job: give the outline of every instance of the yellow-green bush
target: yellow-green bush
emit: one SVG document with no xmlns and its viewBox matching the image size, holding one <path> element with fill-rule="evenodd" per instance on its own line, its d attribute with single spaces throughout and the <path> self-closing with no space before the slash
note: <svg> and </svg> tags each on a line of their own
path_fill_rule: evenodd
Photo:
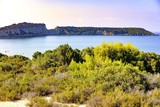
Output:
<svg viewBox="0 0 160 107">
<path fill-rule="evenodd" d="M 46 99 L 41 97 L 35 97 L 34 99 L 33 97 L 27 105 L 30 107 L 52 107 L 51 103 Z"/>
<path fill-rule="evenodd" d="M 137 48 L 130 44 L 114 43 L 104 43 L 100 45 L 93 48 L 86 48 L 81 51 L 77 49 L 73 49 L 68 45 L 62 45 L 57 48 L 53 50 L 49 50 L 44 53 L 36 52 L 33 56 L 33 60 L 20 55 L 8 56 L 0 54 L 0 100 L 4 101 L 7 100 L 15 100 L 23 98 L 32 98 L 36 96 L 47 96 L 53 94 L 54 101 L 65 103 L 75 103 L 79 104 L 86 103 L 92 107 L 97 107 L 101 106 L 104 107 L 108 106 L 111 107 L 115 107 L 122 106 L 120 107 L 134 106 L 151 107 L 160 106 L 160 94 L 159 90 L 160 86 L 160 77 L 158 73 L 160 72 L 160 56 L 154 53 L 150 53 L 140 52 Z M 35 97 L 31 102 L 31 106 L 36 106 L 33 104 L 38 103 L 38 106 L 48 106 L 47 100 L 40 98 Z"/>
</svg>

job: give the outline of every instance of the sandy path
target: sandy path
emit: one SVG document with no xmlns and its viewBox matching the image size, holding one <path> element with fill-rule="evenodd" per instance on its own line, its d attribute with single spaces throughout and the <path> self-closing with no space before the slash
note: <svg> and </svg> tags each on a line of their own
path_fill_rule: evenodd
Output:
<svg viewBox="0 0 160 107">
<path fill-rule="evenodd" d="M 26 105 L 29 101 L 27 99 L 25 100 L 11 101 L 6 101 L 0 102 L 0 107 L 26 107 Z M 66 105 L 69 106 L 74 105 L 72 106 L 81 107 L 86 107 L 86 105 L 80 105 L 78 106 L 74 104 L 64 104 L 56 102 L 55 103 L 62 105 L 62 107 Z M 44 97 L 49 101 L 50 99 L 50 97 Z"/>
<path fill-rule="evenodd" d="M 19 100 L 17 101 L 12 101 L 14 102 L 10 101 L 6 101 L 0 102 L 0 107 L 26 107 L 26 104 L 30 101 L 26 100 Z"/>
</svg>

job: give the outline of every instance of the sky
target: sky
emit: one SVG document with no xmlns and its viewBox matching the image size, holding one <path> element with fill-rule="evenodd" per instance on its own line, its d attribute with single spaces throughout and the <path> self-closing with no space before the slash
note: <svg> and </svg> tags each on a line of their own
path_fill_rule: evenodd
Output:
<svg viewBox="0 0 160 107">
<path fill-rule="evenodd" d="M 160 0 L 0 0 L 0 27 L 1 27 L 15 23 L 26 22 L 41 23 L 45 23 L 48 29 L 51 29 L 56 27 L 57 26 L 78 26 L 85 27 L 83 26 L 100 27 L 140 27 L 144 28 L 153 32 L 160 32 Z"/>
</svg>

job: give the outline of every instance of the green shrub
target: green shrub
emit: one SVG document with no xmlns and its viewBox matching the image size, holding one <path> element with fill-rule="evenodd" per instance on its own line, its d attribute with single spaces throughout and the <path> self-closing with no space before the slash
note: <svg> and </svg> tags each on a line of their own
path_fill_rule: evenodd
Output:
<svg viewBox="0 0 160 107">
<path fill-rule="evenodd" d="M 37 52 L 33 55 L 33 59 L 31 61 L 30 59 L 20 55 L 8 56 L 0 54 L 0 100 L 4 101 L 9 100 L 15 100 L 23 98 L 32 98 L 31 106 L 48 106 L 49 103 L 43 98 L 34 98 L 32 97 L 39 96 L 47 96 L 53 94 L 54 101 L 65 103 L 72 103 L 83 104 L 87 102 L 88 106 L 98 107 L 101 106 L 117 107 L 121 106 L 124 107 L 131 106 L 129 107 L 136 106 L 149 107 L 160 106 L 160 94 L 159 90 L 160 86 L 160 75 L 158 74 L 160 71 L 160 56 L 154 53 L 150 53 L 140 52 L 137 48 L 130 44 L 114 43 L 105 43 L 93 48 L 86 48 L 81 51 L 77 49 L 73 49 L 68 45 L 62 45 L 57 48 L 53 50 L 49 50 L 44 53 Z"/>
<path fill-rule="evenodd" d="M 4 72 L 7 72 L 12 70 L 12 65 L 7 63 L 0 63 L 0 70 Z"/>
<path fill-rule="evenodd" d="M 32 107 L 52 107 L 51 103 L 48 103 L 50 102 L 46 99 L 41 97 L 36 97 L 31 99 L 30 103 L 27 104 L 27 106 Z"/>
<path fill-rule="evenodd" d="M 102 103 L 104 99 L 104 97 L 102 96 L 95 96 L 91 98 L 87 103 L 87 107 L 103 107 Z"/>
</svg>

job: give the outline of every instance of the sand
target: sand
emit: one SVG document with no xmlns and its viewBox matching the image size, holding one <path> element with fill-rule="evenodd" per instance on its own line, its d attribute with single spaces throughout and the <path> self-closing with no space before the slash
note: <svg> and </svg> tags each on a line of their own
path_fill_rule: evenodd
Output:
<svg viewBox="0 0 160 107">
<path fill-rule="evenodd" d="M 0 102 L 0 107 L 26 107 L 26 104 L 30 102 L 26 99 L 25 100 L 11 101 L 6 101 Z M 73 106 L 80 107 L 86 107 L 86 105 L 82 105 L 70 104 L 64 104 L 56 102 L 54 102 L 54 103 L 62 105 L 62 107 L 66 105 L 68 106 L 72 106 L 71 105 Z M 49 101 L 50 99 L 50 97 L 44 97 Z"/>
<path fill-rule="evenodd" d="M 0 102 L 0 107 L 26 107 L 26 105 L 29 101 L 26 99 L 27 100 L 23 100 L 13 101 L 6 101 Z"/>
</svg>

